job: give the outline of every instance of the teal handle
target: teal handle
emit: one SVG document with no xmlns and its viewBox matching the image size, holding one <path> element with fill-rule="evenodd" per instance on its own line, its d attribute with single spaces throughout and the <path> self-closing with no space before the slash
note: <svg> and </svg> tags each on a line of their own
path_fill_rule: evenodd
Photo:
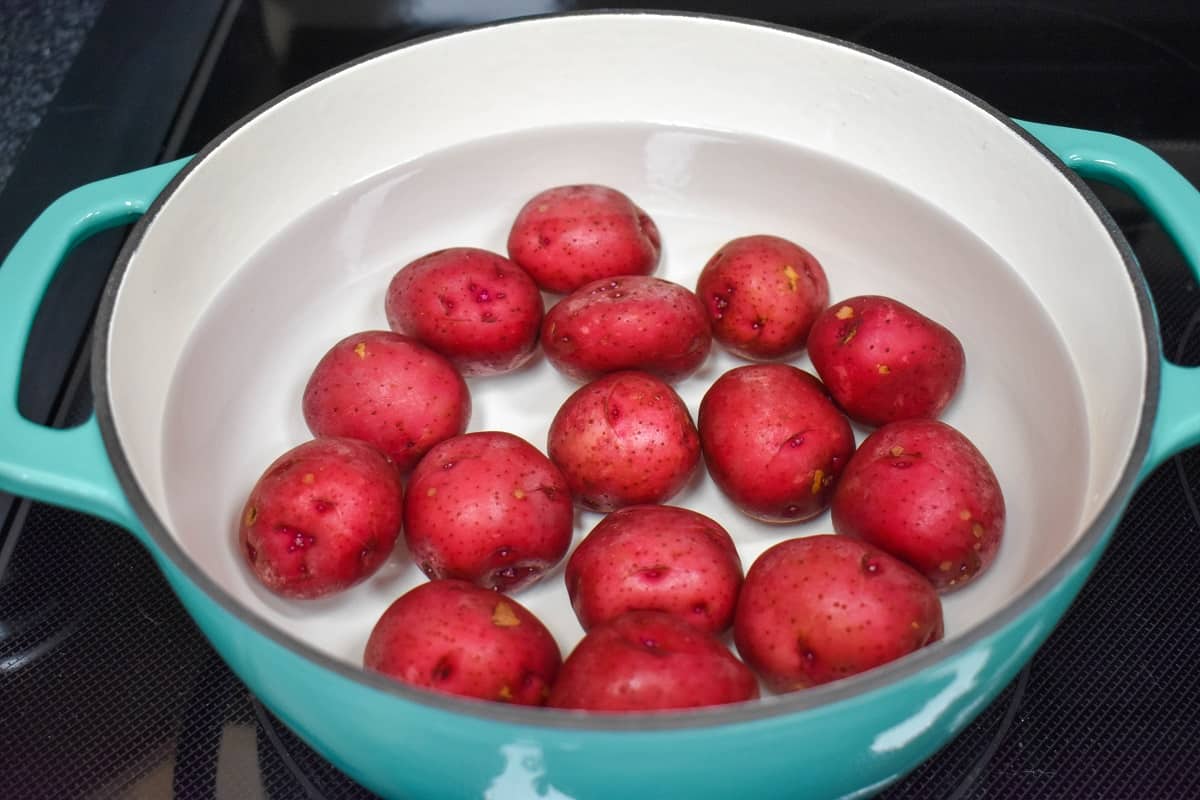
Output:
<svg viewBox="0 0 1200 800">
<path fill-rule="evenodd" d="M 1200 282 L 1200 192 L 1158 155 L 1141 144 L 1116 135 L 1021 121 L 1024 127 L 1081 176 L 1114 185 L 1135 197 L 1155 216 L 1182 253 L 1193 274 Z M 1200 368 L 1180 367 L 1163 358 L 1161 365 L 1160 398 L 1149 447 L 1142 473 L 1143 477 L 1173 455 L 1200 443 Z"/>
<path fill-rule="evenodd" d="M 72 191 L 52 203 L 23 234 L 0 267 L 0 490 L 82 511 L 133 529 L 138 527 L 108 459 L 94 414 L 80 426 L 63 430 L 49 428 L 26 419 L 18 411 L 18 391 L 23 357 L 33 321 L 50 281 L 71 249 L 89 235 L 136 220 L 185 163 L 185 159 L 90 183 Z"/>
</svg>

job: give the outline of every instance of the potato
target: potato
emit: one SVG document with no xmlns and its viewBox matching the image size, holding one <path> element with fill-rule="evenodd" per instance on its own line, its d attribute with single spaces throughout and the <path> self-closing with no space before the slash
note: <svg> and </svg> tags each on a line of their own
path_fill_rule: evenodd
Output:
<svg viewBox="0 0 1200 800">
<path fill-rule="evenodd" d="M 368 331 L 350 335 L 333 346 L 317 364 L 303 392 L 303 413 L 309 428 L 317 436 L 336 436 L 360 439 L 376 446 L 390 456 L 402 472 L 407 472 L 436 443 L 465 431 L 472 409 L 467 385 L 451 363 L 413 338 L 387 331 Z"/>
<path fill-rule="evenodd" d="M 943 637 L 943 617 L 939 598 L 933 586 L 912 568 L 871 545 L 844 536 L 820 535 L 783 541 L 764 552 L 748 570 L 735 617 L 734 638 L 739 653 L 773 691 L 790 692 L 850 676 L 895 660 Z"/>
<path fill-rule="evenodd" d="M 490 589 L 513 592 L 534 582 L 564 557 L 572 538 L 574 509 L 565 478 L 549 459 L 528 442 L 510 433 L 490 431 L 466 434 L 438 443 L 418 464 L 410 477 L 408 502 L 405 509 L 405 535 L 410 554 L 423 572 L 431 578 L 461 578 Z"/>
<path fill-rule="evenodd" d="M 541 294 L 531 277 L 503 256 L 476 248 L 460 247 L 430 253 L 404 266 L 394 275 L 387 289 L 384 308 L 391 330 L 414 337 L 447 358 L 464 375 L 491 375 L 512 371 L 527 362 L 535 351 L 544 308 Z"/>
<path fill-rule="evenodd" d="M 847 466 L 832 500 L 832 520 L 836 531 L 865 540 L 912 565 L 942 591 L 960 588 L 975 579 L 994 561 L 1001 542 L 1005 519 L 1005 505 L 999 482 L 984 456 L 961 432 L 937 420 L 910 420 L 886 424 L 865 439 Z"/>
<path fill-rule="evenodd" d="M 769 522 L 799 522 L 815 516 L 827 509 L 837 479 L 854 450 L 854 436 L 848 420 L 839 412 L 815 377 L 788 364 L 740 366 L 722 375 L 703 396 L 699 411 L 699 430 L 707 469 L 717 485 L 745 514 Z"/>
<path fill-rule="evenodd" d="M 961 383 L 965 367 L 963 346 L 951 331 L 901 302 L 883 296 L 859 296 L 834 304 L 820 314 L 809 333 L 808 350 L 815 369 L 837 404 L 855 421 L 874 426 L 911 418 L 935 418 L 948 405 Z"/>
<path fill-rule="evenodd" d="M 589 631 L 567 658 L 547 704 L 553 707 L 610 712 L 680 709 L 739 702 L 759 697 L 759 688 L 753 673 L 716 638 L 671 614 L 659 611 L 631 611 Z"/>
<path fill-rule="evenodd" d="M 419 585 L 394 601 L 377 621 L 366 644 L 363 659 L 364 667 L 408 684 L 445 693 L 493 701 L 536 706 L 544 703 L 562 665 L 561 652 L 547 628 L 520 603 L 502 594 L 460 580 L 437 580 Z"/>
<path fill-rule="evenodd" d="M 735 239 L 722 246 L 705 265 L 699 277 L 696 291 L 710 318 L 714 338 L 735 355 L 751 360 L 772 360 L 795 356 L 803 350 L 812 322 L 829 301 L 828 281 L 822 267 L 815 257 L 805 249 L 783 238 L 767 235 L 753 235 Z"/>
<path fill-rule="evenodd" d="M 595 280 L 622 275 L 648 275 L 656 268 L 661 248 L 659 231 L 649 216 L 624 194 L 606 186 L 586 184 L 555 187 L 537 194 L 521 208 L 511 229 L 507 244 L 509 257 L 529 273 L 541 289 L 565 294 Z"/>
<path fill-rule="evenodd" d="M 579 381 L 588 381 L 610 372 L 631 369 L 645 371 L 672 383 L 692 374 L 703 364 L 711 348 L 711 335 L 703 307 L 693 293 L 680 285 L 649 276 L 624 276 L 603 279 L 586 284 L 553 306 L 547 315 L 541 334 L 542 347 L 551 363 L 563 373 Z"/>
<path fill-rule="evenodd" d="M 699 437 L 686 406 L 668 384 L 644 372 L 628 371 L 609 374 L 578 389 L 562 405 L 552 421 L 548 437 L 548 455 L 564 474 L 576 504 L 587 509 L 606 512 L 628 505 L 665 502 L 683 488 L 694 473 L 700 458 Z"/>
<path fill-rule="evenodd" d="M 269 466 L 251 490 L 240 517 L 239 542 L 249 568 L 263 585 L 276 594 L 297 599 L 317 598 L 343 591 L 375 573 L 389 557 L 400 534 L 404 493 L 401 478 L 390 458 L 372 446 L 353 439 L 324 438 L 306 442 L 284 453 Z"/>
<path fill-rule="evenodd" d="M 659 610 L 671 613 L 700 629 L 716 635 L 730 626 L 743 574 L 741 562 L 732 538 L 716 521 L 696 512 L 679 507 L 644 505 L 621 508 L 602 519 L 579 545 L 567 562 L 565 577 L 568 594 L 581 625 L 586 631 L 631 610 Z"/>
</svg>

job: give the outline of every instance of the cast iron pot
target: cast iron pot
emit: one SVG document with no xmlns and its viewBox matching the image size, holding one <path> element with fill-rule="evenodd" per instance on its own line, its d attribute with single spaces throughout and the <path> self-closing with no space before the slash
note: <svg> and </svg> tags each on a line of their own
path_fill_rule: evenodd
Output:
<svg viewBox="0 0 1200 800">
<path fill-rule="evenodd" d="M 128 529 L 143 542 L 201 630 L 255 694 L 314 748 L 366 787 L 391 797 L 830 797 L 869 795 L 920 763 L 964 728 L 1011 679 L 1055 626 L 1093 567 L 1141 476 L 1200 437 L 1200 373 L 1163 362 L 1150 299 L 1128 246 L 1076 173 L 1125 186 L 1154 212 L 1196 268 L 1200 260 L 1200 195 L 1148 149 L 1110 135 L 1012 121 L 954 87 L 887 57 L 799 31 L 718 18 L 647 13 L 605 13 L 539 18 L 428 38 L 349 64 L 265 106 L 193 158 L 94 183 L 62 197 L 35 222 L 0 268 L 0 488 L 97 515 Z M 421 577 L 400 553 L 374 578 L 337 598 L 306 604 L 282 602 L 255 585 L 235 548 L 236 515 L 252 483 L 276 454 L 308 437 L 298 406 L 306 374 L 329 345 L 355 330 L 384 327 L 381 296 L 394 268 L 426 251 L 460 244 L 502 250 L 508 224 L 528 195 L 552 185 L 585 180 L 615 185 L 632 195 L 658 221 L 666 245 L 660 274 L 690 286 L 704 260 L 729 237 L 763 231 L 795 238 L 823 260 L 836 298 L 867 292 L 897 295 L 957 332 L 969 356 L 965 387 L 944 418 L 969 435 L 995 466 L 1010 509 L 1006 537 L 995 567 L 971 587 L 946 597 L 946 640 L 884 667 L 819 688 L 724 708 L 653 715 L 599 716 L 468 701 L 407 688 L 358 668 L 365 637 L 384 606 Z M 25 340 L 43 290 L 66 253 L 80 238 L 139 218 L 101 303 L 93 362 L 96 417 L 66 432 L 35 426 L 16 412 L 16 387 Z M 473 380 L 474 430 L 505 427 L 543 446 L 547 420 L 572 386 L 543 362 L 511 376 Z M 739 515 L 702 477 L 676 501 L 717 517 L 734 533 L 745 563 L 781 538 L 828 530 L 828 519 L 792 528 L 764 528 Z M 520 599 L 543 616 L 566 650 L 580 635 L 556 572 Z M 679 390 L 694 412 L 703 389 L 734 360 L 719 354 Z M 596 520 L 583 517 L 576 538 Z"/>
</svg>

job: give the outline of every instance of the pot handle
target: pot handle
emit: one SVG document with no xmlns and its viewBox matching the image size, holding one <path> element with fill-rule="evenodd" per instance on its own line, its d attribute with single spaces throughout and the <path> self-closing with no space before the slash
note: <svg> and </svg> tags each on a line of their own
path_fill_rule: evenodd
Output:
<svg viewBox="0 0 1200 800">
<path fill-rule="evenodd" d="M 16 243 L 0 267 L 0 490 L 84 512 L 137 531 L 136 517 L 130 509 L 108 459 L 94 412 L 85 423 L 70 429 L 54 429 L 32 422 L 18 411 L 18 394 L 23 357 L 33 321 L 50 281 L 71 249 L 85 238 L 108 228 L 130 223 L 142 215 L 187 159 L 176 161 L 90 183 L 61 196 L 43 211 Z"/>
<path fill-rule="evenodd" d="M 1200 282 L 1200 192 L 1162 158 L 1145 146 L 1117 135 L 1037 123 L 1019 122 L 1080 176 L 1113 185 L 1136 197 L 1157 219 L 1180 250 L 1196 278 Z M 1200 443 L 1200 369 L 1175 365 L 1163 358 L 1160 367 L 1160 397 L 1148 450 L 1141 475 L 1145 476 L 1170 457 Z"/>
</svg>

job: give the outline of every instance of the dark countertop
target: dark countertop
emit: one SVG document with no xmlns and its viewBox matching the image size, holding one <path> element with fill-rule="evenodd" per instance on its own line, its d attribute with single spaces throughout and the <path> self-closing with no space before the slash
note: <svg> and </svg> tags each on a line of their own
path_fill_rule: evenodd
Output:
<svg viewBox="0 0 1200 800">
<path fill-rule="evenodd" d="M 17 159 L 30 134 L 36 129 L 104 4 L 106 0 L 0 0 L 0 191 L 2 191 Z"/>
</svg>

